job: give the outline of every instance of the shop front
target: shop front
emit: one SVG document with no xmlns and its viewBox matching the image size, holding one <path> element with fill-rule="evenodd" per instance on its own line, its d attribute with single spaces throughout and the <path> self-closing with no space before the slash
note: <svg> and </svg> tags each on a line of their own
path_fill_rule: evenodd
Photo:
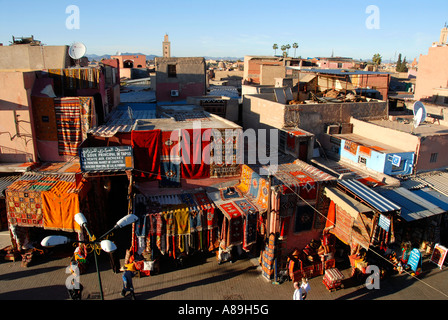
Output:
<svg viewBox="0 0 448 320">
<path fill-rule="evenodd" d="M 30 172 L 24 174 L 6 189 L 6 204 L 8 223 L 11 234 L 12 250 L 22 256 L 22 266 L 28 266 L 34 256 L 38 256 L 44 253 L 39 245 L 45 234 L 55 232 L 76 233 L 79 238 L 81 234 L 79 225 L 75 222 L 74 217 L 77 213 L 84 209 L 84 201 L 90 186 L 84 181 L 77 181 L 75 174 L 44 174 L 36 172 Z"/>
<path fill-rule="evenodd" d="M 218 218 L 215 206 L 208 198 L 206 193 L 202 191 L 192 191 L 187 193 L 153 195 L 137 193 L 133 195 L 133 207 L 132 212 L 138 217 L 138 221 L 133 225 L 131 246 L 125 257 L 125 264 L 133 263 L 136 269 L 142 275 L 152 275 L 162 271 L 160 262 L 168 260 L 177 264 L 195 253 L 208 253 L 216 250 L 218 235 Z"/>
</svg>

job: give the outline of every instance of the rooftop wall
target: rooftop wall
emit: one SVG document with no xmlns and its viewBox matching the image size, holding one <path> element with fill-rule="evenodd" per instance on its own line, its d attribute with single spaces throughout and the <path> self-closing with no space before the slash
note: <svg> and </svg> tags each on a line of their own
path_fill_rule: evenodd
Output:
<svg viewBox="0 0 448 320">
<path fill-rule="evenodd" d="M 10 46 L 0 46 L 0 69 L 30 69 L 34 70 L 47 69 L 52 69 L 65 68 L 71 65 L 71 59 L 68 54 L 68 46 L 41 46 L 19 45 L 14 45 Z"/>
<path fill-rule="evenodd" d="M 397 148 L 404 151 L 416 152 L 419 141 L 418 137 L 411 134 L 380 126 L 364 121 L 359 120 L 352 117 L 350 121 L 353 125 L 353 133 L 361 136 L 368 137 L 372 139 L 386 143 L 392 147 Z"/>
<path fill-rule="evenodd" d="M 414 96 L 414 100 L 418 100 L 433 96 L 433 89 L 441 87 L 448 87 L 448 64 L 445 62 L 448 61 L 448 46 L 442 46 L 440 47 L 430 47 L 427 55 L 420 55 L 419 59 L 417 76 L 416 81 L 416 87 Z"/>
<path fill-rule="evenodd" d="M 281 104 L 275 101 L 275 94 L 265 93 L 263 94 L 245 95 L 243 101 L 243 124 L 244 128 L 275 128 L 292 127 L 297 126 L 302 129 L 316 135 L 323 133 L 326 129 L 326 125 L 338 123 L 349 123 L 352 116 L 359 119 L 380 119 L 387 118 L 388 113 L 387 106 L 387 102 L 383 101 L 373 100 L 369 102 L 343 103 L 322 103 L 290 105 Z"/>
<path fill-rule="evenodd" d="M 0 147 L 0 162 L 9 162 L 13 163 L 24 162 L 32 162 L 37 160 L 35 141 L 33 137 L 34 133 L 34 129 L 31 106 L 31 92 L 36 77 L 34 72 L 0 72 Z"/>
<path fill-rule="evenodd" d="M 198 96 L 205 95 L 206 87 L 205 64 L 204 58 L 186 58 L 155 58 L 156 72 L 156 96 L 158 101 L 167 101 L 184 100 L 189 96 Z M 168 76 L 168 65 L 176 65 L 176 76 L 172 77 Z M 178 90 L 179 95 L 175 97 L 171 96 L 171 90 Z"/>
<path fill-rule="evenodd" d="M 327 124 L 344 123 L 349 123 L 351 118 L 352 117 L 360 119 L 374 119 L 387 118 L 388 111 L 387 108 L 387 102 L 374 100 L 376 101 L 364 102 L 342 103 L 307 104 L 291 105 L 286 105 L 284 119 L 287 126 L 297 125 L 299 127 L 309 132 L 311 132 L 317 135 L 324 132 L 325 132 Z"/>
</svg>

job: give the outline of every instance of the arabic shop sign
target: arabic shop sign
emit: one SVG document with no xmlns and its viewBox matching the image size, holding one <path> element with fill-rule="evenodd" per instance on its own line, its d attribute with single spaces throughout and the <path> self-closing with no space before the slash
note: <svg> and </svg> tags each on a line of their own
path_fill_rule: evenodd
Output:
<svg viewBox="0 0 448 320">
<path fill-rule="evenodd" d="M 80 153 L 81 171 L 85 172 L 98 171 L 120 171 L 133 169 L 134 164 L 133 161 L 133 151 L 131 146 L 113 146 L 111 147 L 101 147 L 81 148 Z"/>
</svg>

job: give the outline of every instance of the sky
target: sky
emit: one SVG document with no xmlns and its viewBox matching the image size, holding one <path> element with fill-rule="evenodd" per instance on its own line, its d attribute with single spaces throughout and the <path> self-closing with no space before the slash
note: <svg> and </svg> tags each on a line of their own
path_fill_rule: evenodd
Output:
<svg viewBox="0 0 448 320">
<path fill-rule="evenodd" d="M 440 31 L 448 20 L 448 0 L 409 1 L 357 0 L 324 0 L 318 1 L 286 0 L 281 1 L 251 0 L 166 0 L 162 1 L 144 0 L 125 1 L 81 0 L 22 0 L 12 1 L 0 0 L 0 44 L 9 45 L 13 37 L 32 36 L 46 45 L 69 45 L 75 42 L 81 42 L 87 47 L 87 54 L 113 54 L 126 52 L 162 55 L 163 36 L 168 33 L 171 44 L 171 55 L 179 57 L 207 56 L 216 57 L 243 57 L 247 55 L 274 55 L 273 43 L 281 45 L 297 43 L 300 48 L 289 50 L 289 56 L 320 57 L 337 56 L 368 60 L 377 52 L 386 60 L 397 60 L 399 52 L 410 61 L 426 53 L 433 42 L 439 40 Z M 277 49 L 276 54 L 282 53 Z"/>
</svg>

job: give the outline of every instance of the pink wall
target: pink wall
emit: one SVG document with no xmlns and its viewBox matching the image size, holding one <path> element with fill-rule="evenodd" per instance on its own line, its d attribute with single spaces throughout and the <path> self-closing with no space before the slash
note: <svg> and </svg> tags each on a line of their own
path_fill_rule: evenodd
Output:
<svg viewBox="0 0 448 320">
<path fill-rule="evenodd" d="M 320 60 L 319 65 L 320 63 L 320 68 L 325 69 L 349 69 L 354 67 L 355 63 L 353 62 L 342 62 L 342 67 L 339 67 L 338 64 L 340 64 L 336 61 Z"/>
<path fill-rule="evenodd" d="M 416 170 L 419 171 L 431 170 L 446 167 L 448 166 L 448 153 L 445 151 L 448 150 L 448 135 L 437 135 L 422 137 L 420 139 L 420 146 L 417 159 L 416 166 Z M 436 161 L 431 162 L 431 154 L 437 154 Z"/>
<path fill-rule="evenodd" d="M 185 100 L 189 97 L 194 96 L 200 96 L 204 95 L 204 83 L 188 83 L 184 84 L 176 82 L 171 83 L 156 83 L 156 93 L 158 101 L 174 101 Z M 179 90 L 179 97 L 171 97 L 171 90 Z"/>
<path fill-rule="evenodd" d="M 428 55 L 420 55 L 419 59 L 415 90 L 414 99 L 419 100 L 433 96 L 433 88 L 448 87 L 448 46 L 444 46 L 442 47 L 431 47 L 428 51 Z"/>
<path fill-rule="evenodd" d="M 389 77 L 386 73 L 386 75 L 359 75 L 353 77 L 359 77 L 358 80 L 358 85 L 364 88 L 366 87 L 375 88 L 381 95 L 380 99 L 385 100 L 387 100 L 388 96 L 389 84 Z"/>
<path fill-rule="evenodd" d="M 0 162 L 35 162 L 37 159 L 36 148 L 34 136 L 34 126 L 31 105 L 31 94 L 34 82 L 36 77 L 34 72 L 5 71 L 0 73 Z M 16 128 L 16 120 L 18 120 L 18 128 Z M 14 119 L 14 111 L 16 114 L 16 119 Z"/>
<path fill-rule="evenodd" d="M 158 101 L 174 101 L 181 100 L 180 95 L 178 96 L 180 97 L 171 97 L 171 90 L 179 90 L 179 83 L 156 83 L 156 97 Z"/>
<path fill-rule="evenodd" d="M 117 56 L 111 56 L 111 59 L 118 59 L 119 61 L 120 68 L 123 68 L 123 62 L 127 60 L 129 60 L 133 61 L 133 68 L 142 68 L 146 68 L 146 56 L 144 55 L 121 55 Z"/>
</svg>

